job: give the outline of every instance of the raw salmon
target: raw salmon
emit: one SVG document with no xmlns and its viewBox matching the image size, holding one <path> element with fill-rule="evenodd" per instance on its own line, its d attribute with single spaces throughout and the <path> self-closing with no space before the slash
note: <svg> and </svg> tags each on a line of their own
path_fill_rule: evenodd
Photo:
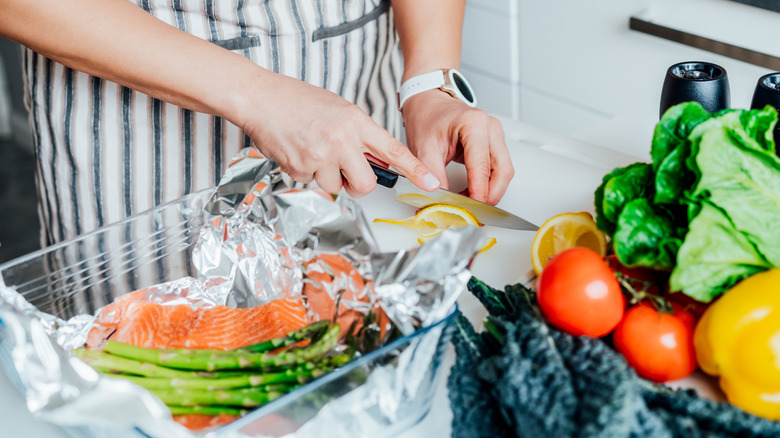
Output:
<svg viewBox="0 0 780 438">
<path fill-rule="evenodd" d="M 329 320 L 337 322 L 340 327 L 340 338 L 344 338 L 350 329 L 356 332 L 362 328 L 364 316 L 370 309 L 369 291 L 373 286 L 371 281 L 365 280 L 349 260 L 338 254 L 322 254 L 304 265 L 305 279 L 303 293 L 315 320 Z M 383 337 L 389 325 L 389 320 L 383 311 L 378 305 L 373 308 L 376 314 L 381 336 Z M 337 309 L 337 301 L 332 297 L 336 297 L 340 302 Z"/>
<path fill-rule="evenodd" d="M 227 424 L 241 417 L 224 414 L 216 415 L 217 416 L 198 414 L 185 414 L 183 415 L 174 415 L 173 420 L 187 428 L 193 431 L 197 431 L 209 428 L 211 428 Z"/>
<path fill-rule="evenodd" d="M 309 324 L 310 320 L 300 299 L 277 299 L 264 305 L 242 309 L 223 306 L 195 309 L 187 305 L 164 305 L 148 301 L 145 289 L 120 297 L 101 310 L 89 335 L 86 346 L 92 349 L 100 349 L 106 340 L 110 339 L 146 348 L 179 348 L 228 350 L 244 347 L 285 335 L 291 331 L 299 329 Z"/>
</svg>

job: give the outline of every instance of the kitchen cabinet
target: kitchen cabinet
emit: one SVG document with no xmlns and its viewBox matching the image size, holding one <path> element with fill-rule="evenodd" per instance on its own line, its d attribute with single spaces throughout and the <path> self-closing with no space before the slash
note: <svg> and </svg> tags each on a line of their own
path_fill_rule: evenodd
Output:
<svg viewBox="0 0 780 438">
<path fill-rule="evenodd" d="M 723 66 L 729 74 L 732 108 L 748 108 L 757 79 L 772 70 L 629 29 L 629 17 L 640 14 L 675 18 L 677 24 L 692 32 L 707 32 L 706 26 L 717 26 L 719 21 L 707 22 L 725 15 L 733 8 L 757 20 L 738 20 L 716 28 L 714 33 L 725 38 L 738 35 L 740 31 L 752 34 L 752 49 L 771 52 L 772 41 L 763 41 L 751 26 L 752 22 L 776 22 L 780 30 L 780 14 L 724 0 L 593 0 L 585 2 L 573 0 L 507 0 L 496 2 L 468 0 L 464 28 L 462 69 L 473 83 L 481 107 L 487 111 L 580 139 L 644 158 L 648 156 L 653 127 L 658 118 L 660 92 L 666 70 L 670 65 L 684 61 L 709 61 Z M 720 9 L 701 10 L 701 4 Z M 674 14 L 677 7 L 682 14 Z M 498 40 L 509 37 L 509 42 Z"/>
<path fill-rule="evenodd" d="M 468 78 L 478 96 L 478 106 L 491 113 L 504 115 L 514 119 L 519 119 L 520 113 L 519 84 L 520 56 L 518 45 L 520 41 L 518 35 L 519 29 L 518 0 L 468 0 L 464 20 L 461 70 Z"/>
</svg>

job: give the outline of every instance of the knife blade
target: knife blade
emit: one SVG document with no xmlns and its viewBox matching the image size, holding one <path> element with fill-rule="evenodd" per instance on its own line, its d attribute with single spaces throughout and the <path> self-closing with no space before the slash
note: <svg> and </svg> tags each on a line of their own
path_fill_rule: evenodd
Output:
<svg viewBox="0 0 780 438">
<path fill-rule="evenodd" d="M 377 163 L 369 158 L 369 163 L 377 178 L 377 183 L 395 191 L 397 201 L 419 208 L 436 203 L 450 204 L 466 209 L 476 216 L 482 224 L 518 230 L 536 231 L 539 227 L 520 217 L 499 208 L 441 188 L 431 192 L 426 191 L 416 186 L 404 176 Z"/>
</svg>

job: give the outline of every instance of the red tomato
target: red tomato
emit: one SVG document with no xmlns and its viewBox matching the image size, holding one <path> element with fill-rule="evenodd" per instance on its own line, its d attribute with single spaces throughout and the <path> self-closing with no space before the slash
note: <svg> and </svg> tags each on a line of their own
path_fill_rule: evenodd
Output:
<svg viewBox="0 0 780 438">
<path fill-rule="evenodd" d="M 641 377 L 656 382 L 668 382 L 686 377 L 697 368 L 693 340 L 695 317 L 676 303 L 671 303 L 675 313 L 659 312 L 648 302 L 642 302 L 629 309 L 613 334 L 613 340 L 616 348 Z"/>
<path fill-rule="evenodd" d="M 611 332 L 620 321 L 624 312 L 625 300 L 618 282 L 606 262 L 594 251 L 580 247 L 574 247 L 555 255 L 548 263 L 538 278 L 537 287 L 537 298 L 542 313 L 551 324 L 572 335 L 587 335 L 593 337 L 601 337 Z"/>
</svg>

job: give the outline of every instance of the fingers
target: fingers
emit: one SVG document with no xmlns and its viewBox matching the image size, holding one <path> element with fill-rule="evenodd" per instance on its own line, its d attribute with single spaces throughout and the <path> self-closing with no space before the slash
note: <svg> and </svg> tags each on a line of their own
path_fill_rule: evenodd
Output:
<svg viewBox="0 0 780 438">
<path fill-rule="evenodd" d="M 514 176 L 514 169 L 508 149 L 505 142 L 505 136 L 501 124 L 497 120 L 493 119 L 490 134 L 491 162 L 491 173 L 489 187 L 489 192 L 487 202 L 493 205 L 497 204 L 504 195 L 510 182 Z"/>
<path fill-rule="evenodd" d="M 343 157 L 340 165 L 343 176 L 343 187 L 348 194 L 353 197 L 361 197 L 373 191 L 377 184 L 377 179 L 366 159 L 362 154 L 349 154 Z"/>
<path fill-rule="evenodd" d="M 441 184 L 440 179 L 421 161 L 412 154 L 409 149 L 383 129 L 376 125 L 366 128 L 364 136 L 366 146 L 372 154 L 391 165 L 416 185 L 425 190 L 431 191 L 437 189 Z"/>
<path fill-rule="evenodd" d="M 429 139 L 427 140 L 422 140 L 423 145 L 420 149 L 419 147 L 417 156 L 419 160 L 427 166 L 441 182 L 440 188 L 449 189 L 448 177 L 446 171 L 446 158 L 443 151 L 446 151 L 446 146 L 442 147 L 437 147 L 432 143 L 436 141 L 435 139 Z"/>
<path fill-rule="evenodd" d="M 469 134 L 462 137 L 464 160 L 466 166 L 469 192 L 470 197 L 481 202 L 487 202 L 491 172 L 490 138 L 487 130 L 479 129 L 470 129 Z"/>
<path fill-rule="evenodd" d="M 337 167 L 326 167 L 316 171 L 313 177 L 317 184 L 321 189 L 333 194 L 337 193 L 341 190 L 343 182 L 342 176 Z"/>
<path fill-rule="evenodd" d="M 318 160 L 317 167 L 312 177 L 317 183 L 320 188 L 330 193 L 337 193 L 343 188 L 352 197 L 360 197 L 369 193 L 376 187 L 377 181 L 376 177 L 364 155 L 357 148 L 341 146 L 331 151 L 333 156 L 326 158 L 322 157 Z"/>
<path fill-rule="evenodd" d="M 488 116 L 486 122 L 470 124 L 461 136 L 463 160 L 467 170 L 469 196 L 474 199 L 494 205 L 500 201 L 514 175 L 514 169 L 509 152 L 506 145 L 504 133 L 499 121 Z"/>
</svg>

